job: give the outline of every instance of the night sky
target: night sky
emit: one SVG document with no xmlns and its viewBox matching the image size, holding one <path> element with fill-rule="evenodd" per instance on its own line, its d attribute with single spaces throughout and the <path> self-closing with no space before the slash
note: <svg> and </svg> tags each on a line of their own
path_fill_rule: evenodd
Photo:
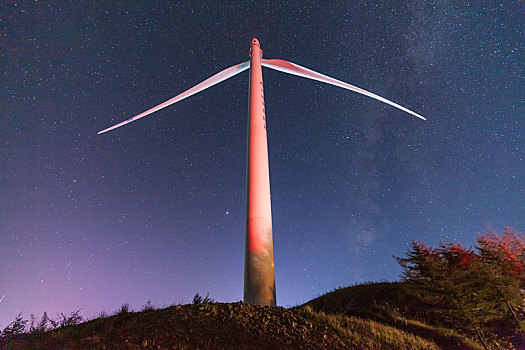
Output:
<svg viewBox="0 0 525 350">
<path fill-rule="evenodd" d="M 1 1 L 0 16 L 0 296 L 0 325 L 3 329 L 21 311 L 24 316 L 80 310 L 85 317 L 116 310 L 125 302 L 137 311 L 149 298 L 156 307 L 189 302 L 197 291 L 222 302 L 242 300 L 246 201 L 246 137 L 248 94 L 248 71 L 145 118 L 100 136 L 97 132 L 168 99 L 225 68 L 248 60 L 250 39 L 258 38 L 266 58 L 282 58 L 376 93 L 426 116 L 426 122 L 375 100 L 337 87 L 263 68 L 269 148 L 277 296 L 277 305 L 292 306 L 340 286 L 370 281 L 397 280 L 402 270 L 392 256 L 403 256 L 413 238 L 432 245 L 457 240 L 470 247 L 479 233 L 508 226 L 525 231 L 525 2 L 513 1 L 414 1 L 335 1 L 243 3 L 229 5 L 184 1 L 179 4 L 157 1 L 58 2 Z"/>
</svg>

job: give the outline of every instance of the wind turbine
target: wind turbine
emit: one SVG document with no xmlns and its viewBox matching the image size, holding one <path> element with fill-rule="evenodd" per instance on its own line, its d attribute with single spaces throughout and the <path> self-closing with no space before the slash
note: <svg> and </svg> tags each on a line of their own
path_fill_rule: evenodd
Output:
<svg viewBox="0 0 525 350">
<path fill-rule="evenodd" d="M 250 60 L 226 69 L 218 73 L 180 94 L 148 110 L 122 122 L 101 131 L 97 134 L 104 133 L 139 119 L 199 92 L 223 81 L 250 68 L 248 132 L 247 153 L 247 206 L 245 260 L 244 301 L 251 303 L 276 306 L 276 300 L 272 224 L 266 122 L 263 82 L 262 77 L 262 66 L 283 72 L 319 81 L 347 89 L 368 96 L 397 108 L 425 121 L 424 117 L 387 99 L 357 87 L 287 61 L 278 59 L 263 59 L 259 42 L 255 38 L 251 41 Z"/>
</svg>

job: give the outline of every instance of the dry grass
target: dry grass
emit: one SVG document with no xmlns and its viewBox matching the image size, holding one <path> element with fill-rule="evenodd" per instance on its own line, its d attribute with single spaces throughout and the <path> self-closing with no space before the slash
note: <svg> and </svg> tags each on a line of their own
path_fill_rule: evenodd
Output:
<svg viewBox="0 0 525 350">
<path fill-rule="evenodd" d="M 417 350 L 419 349 L 424 350 L 441 349 L 437 344 L 432 341 L 419 337 L 390 326 L 375 321 L 362 319 L 357 317 L 332 314 L 327 314 L 321 311 L 314 311 L 310 306 L 306 306 L 298 310 L 299 314 L 305 318 L 310 320 L 314 323 L 334 329 L 338 333 L 342 339 L 347 340 L 354 346 L 359 349 L 368 349 Z"/>
<path fill-rule="evenodd" d="M 392 283 L 381 283 L 357 285 L 345 288 L 340 288 L 314 299 L 297 309 L 306 309 L 310 308 L 311 312 L 323 315 L 323 318 L 333 318 L 347 317 L 365 322 L 375 322 L 382 326 L 387 326 L 391 329 L 401 331 L 405 334 L 414 336 L 418 339 L 424 339 L 441 348 L 448 349 L 483 349 L 482 346 L 453 330 L 424 322 L 425 318 L 425 309 L 415 300 L 406 294 L 401 283 L 396 282 Z M 409 345 L 412 340 L 390 331 L 382 333 L 380 338 L 374 338 L 374 332 L 366 334 L 370 337 L 380 343 L 383 342 L 388 343 L 390 338 L 407 340 Z M 399 349 L 406 349 L 419 348 L 408 345 Z M 378 329 L 376 325 L 371 329 Z"/>
</svg>

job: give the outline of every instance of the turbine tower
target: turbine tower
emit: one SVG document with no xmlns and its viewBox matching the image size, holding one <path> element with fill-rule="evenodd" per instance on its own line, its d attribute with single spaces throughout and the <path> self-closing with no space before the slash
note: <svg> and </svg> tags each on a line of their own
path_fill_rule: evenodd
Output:
<svg viewBox="0 0 525 350">
<path fill-rule="evenodd" d="M 319 81 L 347 89 L 368 96 L 397 108 L 423 120 L 427 120 L 420 115 L 408 109 L 382 97 L 365 90 L 295 64 L 290 62 L 278 59 L 263 59 L 259 42 L 255 38 L 251 40 L 250 61 L 233 66 L 218 73 L 180 94 L 140 114 L 99 132 L 101 134 L 134 121 L 188 97 L 225 80 L 245 70 L 250 68 L 247 158 L 247 204 L 246 227 L 244 298 L 246 302 L 262 305 L 276 306 L 276 299 L 271 208 L 268 154 L 263 82 L 262 77 L 262 66 L 283 72 Z"/>
<path fill-rule="evenodd" d="M 245 262 L 244 301 L 251 303 L 276 306 L 276 300 L 273 243 L 270 192 L 269 167 L 268 158 L 266 122 L 261 62 L 262 54 L 258 40 L 254 38 L 251 43 L 250 56 L 249 107 L 247 165 L 247 206 Z"/>
</svg>

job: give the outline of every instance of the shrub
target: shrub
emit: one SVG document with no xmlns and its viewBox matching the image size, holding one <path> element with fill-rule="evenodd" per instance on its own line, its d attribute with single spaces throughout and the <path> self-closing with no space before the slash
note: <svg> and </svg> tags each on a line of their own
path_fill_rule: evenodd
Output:
<svg viewBox="0 0 525 350">
<path fill-rule="evenodd" d="M 151 300 L 148 300 L 142 307 L 142 311 L 150 311 L 155 310 L 155 308 L 152 304 Z"/>
<path fill-rule="evenodd" d="M 43 333 L 47 331 L 48 329 L 48 325 L 49 319 L 47 315 L 47 312 L 45 311 L 42 316 L 41 320 L 38 324 L 36 328 L 36 331 Z"/>
<path fill-rule="evenodd" d="M 126 314 L 130 312 L 130 308 L 128 303 L 124 303 L 126 304 L 122 304 L 122 305 L 118 312 L 116 313 L 119 314 Z"/>
<path fill-rule="evenodd" d="M 6 327 L 4 329 L 2 333 L 3 336 L 7 336 L 19 334 L 24 333 L 25 328 L 27 323 L 28 323 L 28 320 L 24 320 L 21 313 L 20 313 L 16 316 L 15 320 Z"/>
<path fill-rule="evenodd" d="M 59 317 L 59 327 L 64 327 L 73 326 L 78 324 L 82 322 L 83 318 L 80 314 L 80 308 L 79 310 L 72 312 L 71 312 L 69 316 L 64 315 L 66 314 L 61 313 Z"/>
<path fill-rule="evenodd" d="M 203 302 L 204 304 L 213 303 L 215 302 L 215 300 L 209 297 L 209 291 L 206 296 L 203 300 Z"/>
</svg>

